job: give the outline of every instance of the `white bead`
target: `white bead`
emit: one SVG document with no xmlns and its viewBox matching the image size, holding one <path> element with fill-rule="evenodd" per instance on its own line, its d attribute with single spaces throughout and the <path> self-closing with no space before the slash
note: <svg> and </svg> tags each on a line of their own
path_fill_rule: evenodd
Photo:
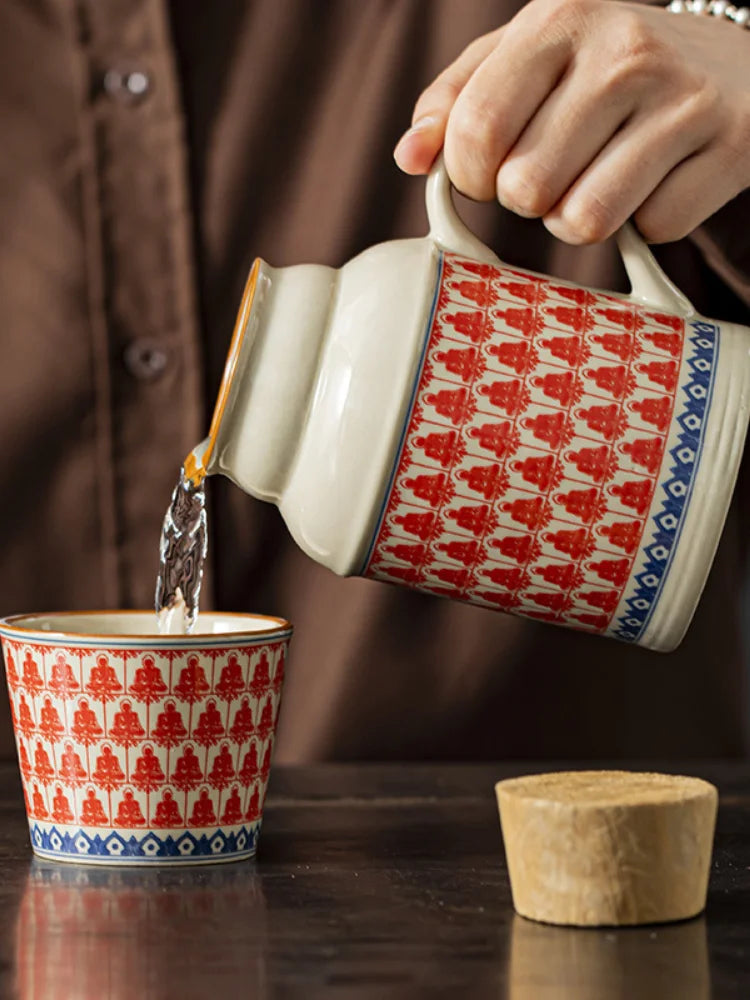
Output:
<svg viewBox="0 0 750 1000">
<path fill-rule="evenodd" d="M 733 21 L 741 27 L 750 27 L 750 7 L 737 7 L 728 0 L 670 0 L 666 8 L 669 12 L 676 13 L 687 12 L 698 15 L 711 15 L 718 18 L 725 18 Z"/>
</svg>

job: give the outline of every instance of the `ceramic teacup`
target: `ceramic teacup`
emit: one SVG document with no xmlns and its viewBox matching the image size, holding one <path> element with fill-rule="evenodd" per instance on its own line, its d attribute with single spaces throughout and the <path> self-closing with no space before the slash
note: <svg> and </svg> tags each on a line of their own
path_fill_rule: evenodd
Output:
<svg viewBox="0 0 750 1000">
<path fill-rule="evenodd" d="M 35 854 L 55 860 L 116 865 L 162 865 L 220 862 L 250 857 L 255 853 L 269 773 L 286 654 L 292 628 L 284 619 L 256 615 L 202 614 L 192 635 L 156 635 L 154 613 L 110 611 L 17 616 L 0 620 L 0 633 L 32 846 Z"/>
</svg>

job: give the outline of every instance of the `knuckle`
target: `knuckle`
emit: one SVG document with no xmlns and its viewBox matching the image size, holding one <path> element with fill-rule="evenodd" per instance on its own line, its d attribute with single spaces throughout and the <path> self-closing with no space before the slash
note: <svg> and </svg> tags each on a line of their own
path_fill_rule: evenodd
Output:
<svg viewBox="0 0 750 1000">
<path fill-rule="evenodd" d="M 650 58 L 659 45 L 654 32 L 637 11 L 620 11 L 615 26 L 615 36 L 617 40 L 616 52 L 619 52 L 621 58 L 628 59 L 641 59 L 644 55 Z"/>
<path fill-rule="evenodd" d="M 473 198 L 485 199 L 494 197 L 495 188 L 494 181 L 497 165 L 497 150 L 501 142 L 500 131 L 497 120 L 488 109 L 472 103 L 450 116 L 446 133 L 445 149 L 446 165 L 452 181 L 461 192 Z"/>
<path fill-rule="evenodd" d="M 448 175 L 456 189 L 462 194 L 476 201 L 486 201 L 491 199 L 494 195 L 491 177 L 491 173 L 484 171 L 467 155 L 465 150 L 457 155 L 451 152 L 451 147 L 446 143 L 445 150 L 445 162 Z"/>
<path fill-rule="evenodd" d="M 739 181 L 741 188 L 747 187 L 750 180 L 750 96 L 745 107 L 739 107 L 731 113 L 719 112 L 714 117 L 716 128 L 713 138 L 721 153 L 723 169 Z"/>
<path fill-rule="evenodd" d="M 638 229 L 646 240 L 656 244 L 673 242 L 683 239 L 692 233 L 716 208 L 717 203 L 704 191 L 698 177 L 694 174 L 675 178 L 667 182 L 650 195 L 634 214 L 634 220 Z"/>
<path fill-rule="evenodd" d="M 507 207 L 531 217 L 541 217 L 551 208 L 554 201 L 549 180 L 540 174 L 536 175 L 531 169 L 518 167 L 514 165 L 506 165 L 501 167 L 496 180 L 496 193 L 499 201 Z"/>
<path fill-rule="evenodd" d="M 498 120 L 491 107 L 481 102 L 471 101 L 464 101 L 451 117 L 449 125 L 453 130 L 456 140 L 464 144 L 479 158 L 488 158 L 500 138 L 500 130 Z"/>
<path fill-rule="evenodd" d="M 668 214 L 657 207 L 644 206 L 635 213 L 634 218 L 638 230 L 645 240 L 655 244 L 671 242 L 681 239 L 688 235 L 693 228 L 684 217 L 673 211 Z"/>
<path fill-rule="evenodd" d="M 613 41 L 609 48 L 607 60 L 607 68 L 602 75 L 601 84 L 603 90 L 610 93 L 635 82 L 641 84 L 658 81 L 664 73 L 667 62 L 666 47 L 641 20 L 637 13 L 626 12 L 618 17 L 618 24 L 613 26 Z"/>
<path fill-rule="evenodd" d="M 693 93 L 688 96 L 688 100 L 691 105 L 692 113 L 714 118 L 723 104 L 723 93 L 716 80 L 706 75 L 700 82 Z"/>
<path fill-rule="evenodd" d="M 678 112 L 679 125 L 684 126 L 696 126 L 705 123 L 717 123 L 721 117 L 722 94 L 717 84 L 708 78 L 704 78 L 695 82 L 686 94 L 681 95 Z"/>
<path fill-rule="evenodd" d="M 524 10 L 529 20 L 533 21 L 534 27 L 545 34 L 564 34 L 579 30 L 582 25 L 588 18 L 592 9 L 592 0 L 532 0 Z"/>
<path fill-rule="evenodd" d="M 565 228 L 574 242 L 581 244 L 591 244 L 601 242 L 610 236 L 616 227 L 614 213 L 598 199 L 592 195 L 584 199 L 579 199 L 564 208 L 561 215 Z"/>
</svg>

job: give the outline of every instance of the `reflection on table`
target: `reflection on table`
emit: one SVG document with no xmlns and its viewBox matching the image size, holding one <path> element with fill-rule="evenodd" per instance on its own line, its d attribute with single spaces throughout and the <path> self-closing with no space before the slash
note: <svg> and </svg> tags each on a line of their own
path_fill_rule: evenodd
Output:
<svg viewBox="0 0 750 1000">
<path fill-rule="evenodd" d="M 684 923 L 645 927 L 596 929 L 556 927 L 536 923 L 515 915 L 512 923 L 508 981 L 507 1000 L 710 1000 L 711 989 L 705 919 L 701 917 Z"/>
<path fill-rule="evenodd" d="M 217 1000 L 233 997 L 240 982 L 250 998 L 265 994 L 265 901 L 254 865 L 248 863 L 181 869 L 96 869 L 42 862 L 36 859 L 31 864 L 16 923 L 17 997 L 22 1000 L 188 1000 L 193 997 L 204 999 L 208 982 Z M 190 982 L 190 970 L 200 969 L 201 980 Z"/>
</svg>

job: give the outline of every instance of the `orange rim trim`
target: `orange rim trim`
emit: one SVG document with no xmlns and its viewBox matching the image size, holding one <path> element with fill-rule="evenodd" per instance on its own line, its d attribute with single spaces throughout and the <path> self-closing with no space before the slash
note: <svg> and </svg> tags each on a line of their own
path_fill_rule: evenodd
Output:
<svg viewBox="0 0 750 1000">
<path fill-rule="evenodd" d="M 238 311 L 221 382 L 211 422 L 206 449 L 199 463 L 192 451 L 184 461 L 184 475 L 194 486 L 198 486 L 207 475 L 206 468 L 214 450 L 220 427 L 226 409 L 240 354 L 255 294 L 260 268 L 262 262 L 260 258 L 256 258 L 252 266 L 244 289 L 240 307 Z"/>
<path fill-rule="evenodd" d="M 208 640 L 265 637 L 293 631 L 292 625 L 283 618 L 260 614 L 229 612 L 205 612 L 223 618 L 256 619 L 275 623 L 271 628 L 242 632 L 194 633 L 179 635 L 161 634 L 157 632 L 145 634 L 128 634 L 82 633 L 63 631 L 45 631 L 38 628 L 26 628 L 16 623 L 35 619 L 72 618 L 90 616 L 106 616 L 110 617 L 140 615 L 156 615 L 153 610 L 132 609 L 134 610 L 98 610 L 36 613 L 15 615 L 0 620 L 0 630 L 23 636 L 32 635 L 49 637 L 56 636 L 79 639 L 126 640 L 167 641 L 171 639 Z"/>
</svg>

